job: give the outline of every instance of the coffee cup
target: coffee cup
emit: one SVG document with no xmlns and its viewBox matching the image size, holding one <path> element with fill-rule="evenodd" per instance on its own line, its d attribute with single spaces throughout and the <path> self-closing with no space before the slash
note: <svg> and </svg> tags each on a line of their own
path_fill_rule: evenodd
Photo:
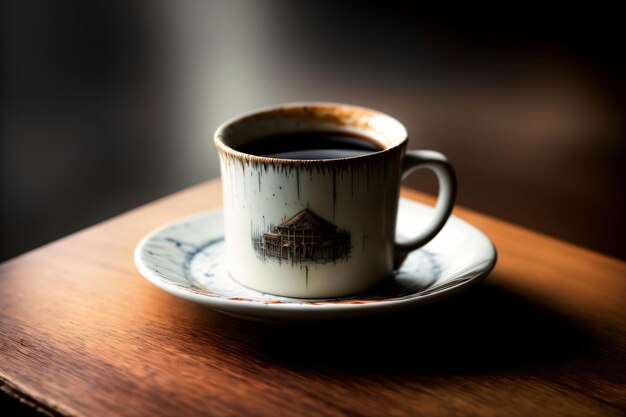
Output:
<svg viewBox="0 0 626 417">
<path fill-rule="evenodd" d="M 453 208 L 456 190 L 455 174 L 446 157 L 439 152 L 428 150 L 407 150 L 408 136 L 405 127 L 396 119 L 376 110 L 345 104 L 307 102 L 284 104 L 260 109 L 232 118 L 217 129 L 214 139 L 219 154 L 223 191 L 226 268 L 231 277 L 242 285 L 261 292 L 297 298 L 335 298 L 366 291 L 390 278 L 400 258 L 430 241 L 443 227 Z M 417 227 L 410 239 L 396 241 L 395 232 L 401 179 L 420 167 L 435 171 L 439 184 L 438 199 L 431 218 L 421 230 Z"/>
</svg>

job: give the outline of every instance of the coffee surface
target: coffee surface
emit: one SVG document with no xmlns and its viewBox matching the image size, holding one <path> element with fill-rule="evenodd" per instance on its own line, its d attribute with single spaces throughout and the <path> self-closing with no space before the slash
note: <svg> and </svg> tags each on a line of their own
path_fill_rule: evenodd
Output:
<svg viewBox="0 0 626 417">
<path fill-rule="evenodd" d="M 286 159 L 301 160 L 311 160 L 334 159 L 366 155 L 371 153 L 378 152 L 384 149 L 381 145 L 366 137 L 346 132 L 311 131 L 274 135 L 258 138 L 236 149 L 241 152 L 258 156 Z"/>
</svg>

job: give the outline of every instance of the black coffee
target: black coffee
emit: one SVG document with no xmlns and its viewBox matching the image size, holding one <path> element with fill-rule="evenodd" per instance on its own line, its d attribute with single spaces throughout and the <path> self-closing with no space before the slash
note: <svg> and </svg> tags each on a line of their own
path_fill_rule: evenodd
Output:
<svg viewBox="0 0 626 417">
<path fill-rule="evenodd" d="M 239 152 L 260 156 L 285 159 L 304 160 L 334 159 L 358 156 L 364 155 L 380 151 L 384 149 L 381 145 L 366 137 L 350 133 L 340 132 L 311 131 L 267 136 L 255 140 L 238 148 Z"/>
</svg>

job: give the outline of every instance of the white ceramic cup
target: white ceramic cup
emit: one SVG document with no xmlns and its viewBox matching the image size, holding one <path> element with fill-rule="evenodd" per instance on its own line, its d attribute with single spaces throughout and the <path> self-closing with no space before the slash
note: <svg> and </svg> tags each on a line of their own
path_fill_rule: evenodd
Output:
<svg viewBox="0 0 626 417">
<path fill-rule="evenodd" d="M 455 174 L 446 157 L 439 152 L 422 150 L 406 150 L 408 139 L 405 127 L 396 119 L 377 111 L 352 105 L 313 102 L 283 104 L 250 112 L 229 120 L 217 129 L 214 139 L 219 153 L 222 179 L 225 227 L 226 265 L 230 276 L 244 286 L 266 293 L 301 298 L 334 298 L 361 292 L 381 283 L 392 275 L 394 264 L 408 252 L 422 246 L 432 239 L 443 227 L 453 208 L 456 189 Z M 303 160 L 270 158 L 241 152 L 237 150 L 248 143 L 271 135 L 313 131 L 348 132 L 369 138 L 379 144 L 382 150 L 361 156 L 335 159 Z M 423 229 L 414 231 L 413 238 L 400 242 L 396 241 L 395 230 L 401 178 L 420 167 L 434 170 L 439 182 L 439 194 L 433 217 Z M 294 140 L 305 140 L 306 136 L 293 135 Z"/>
</svg>

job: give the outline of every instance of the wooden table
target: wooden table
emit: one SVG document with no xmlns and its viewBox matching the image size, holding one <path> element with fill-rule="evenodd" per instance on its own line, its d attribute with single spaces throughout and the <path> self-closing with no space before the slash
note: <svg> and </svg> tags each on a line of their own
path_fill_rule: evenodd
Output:
<svg viewBox="0 0 626 417">
<path fill-rule="evenodd" d="M 284 416 L 448 416 L 469 415 L 494 416 L 621 416 L 626 410 L 626 308 L 626 267 L 625 263 L 462 208 L 455 213 L 491 236 L 499 251 L 499 264 L 485 283 L 453 299 L 405 314 L 369 319 L 296 326 L 267 325 L 233 319 L 162 292 L 143 279 L 133 265 L 133 249 L 145 232 L 184 215 L 220 206 L 220 184 L 214 180 L 167 197 L 13 259 L 0 267 L 0 389 L 3 393 L 2 406 L 16 413 L 73 416 L 191 416 L 195 415 Z M 432 199 L 405 189 L 403 195 L 425 201 Z"/>
</svg>

